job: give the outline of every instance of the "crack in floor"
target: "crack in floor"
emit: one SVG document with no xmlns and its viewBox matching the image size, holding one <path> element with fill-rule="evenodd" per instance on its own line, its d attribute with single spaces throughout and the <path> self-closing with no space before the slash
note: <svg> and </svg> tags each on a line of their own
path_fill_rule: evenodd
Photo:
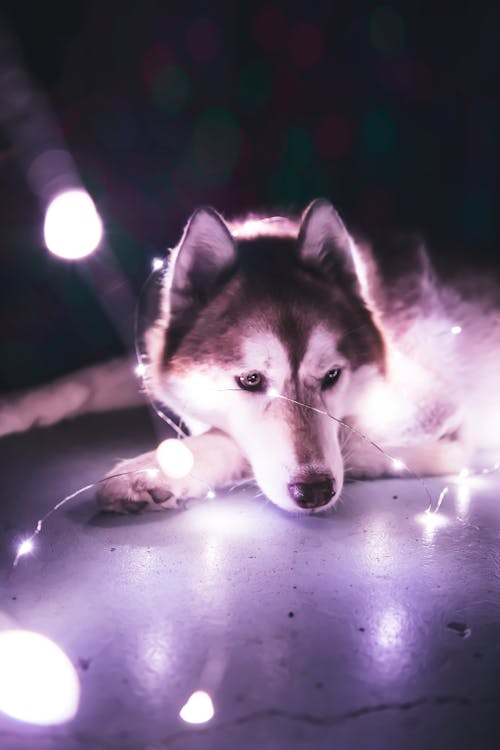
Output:
<svg viewBox="0 0 500 750">
<path fill-rule="evenodd" d="M 390 702 L 361 707 L 341 714 L 325 715 L 316 715 L 303 712 L 291 712 L 284 709 L 271 708 L 258 710 L 241 716 L 229 721 L 197 730 L 193 728 L 191 732 L 179 731 L 162 739 L 163 747 L 168 747 L 167 743 L 174 741 L 188 734 L 205 732 L 209 729 L 214 732 L 235 726 L 242 725 L 261 719 L 276 718 L 281 718 L 317 726 L 333 727 L 343 723 L 366 715 L 388 711 L 401 710 L 410 710 L 426 704 L 471 706 L 473 702 L 469 697 L 461 696 L 445 695 L 432 698 L 421 697 L 412 701 Z"/>
<path fill-rule="evenodd" d="M 278 718 L 320 727 L 334 727 L 348 721 L 372 714 L 390 711 L 408 711 L 426 705 L 442 705 L 472 706 L 475 702 L 500 704 L 500 700 L 494 697 L 477 701 L 465 696 L 444 695 L 431 698 L 421 697 L 411 701 L 389 702 L 365 706 L 338 714 L 317 715 L 305 712 L 292 712 L 285 709 L 272 708 L 260 709 L 224 722 L 198 727 L 184 728 L 162 738 L 144 743 L 143 750 L 162 750 L 171 747 L 172 743 L 196 735 L 209 735 L 223 730 L 261 720 Z M 49 732 L 45 731 L 41 734 L 24 735 L 18 732 L 0 732 L 0 740 L 16 740 L 20 742 L 35 739 L 39 742 L 52 742 L 52 747 L 61 746 L 66 748 L 69 740 L 93 750 L 129 750 L 137 750 L 137 743 L 129 744 L 123 735 L 118 738 L 106 740 L 89 736 L 79 732 L 69 735 L 58 732 Z"/>
</svg>

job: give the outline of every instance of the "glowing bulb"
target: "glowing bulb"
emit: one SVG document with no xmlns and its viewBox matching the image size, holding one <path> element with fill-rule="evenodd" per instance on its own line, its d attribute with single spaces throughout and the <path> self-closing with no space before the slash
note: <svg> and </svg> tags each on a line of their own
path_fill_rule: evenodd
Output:
<svg viewBox="0 0 500 750">
<path fill-rule="evenodd" d="M 80 690 L 78 677 L 72 663 L 60 648 L 48 638 L 34 632 L 19 630 L 9 630 L 0 633 L 0 710 L 11 717 L 32 724 L 42 725 L 61 724 L 74 718 L 78 707 Z"/>
<path fill-rule="evenodd" d="M 179 716 L 185 722 L 193 724 L 199 724 L 208 722 L 214 715 L 214 706 L 209 694 L 203 691 L 195 691 L 189 698 L 185 705 L 180 709 Z"/>
<path fill-rule="evenodd" d="M 207 491 L 206 498 L 209 499 L 213 499 L 216 497 L 216 493 L 211 489 Z"/>
<path fill-rule="evenodd" d="M 185 445 L 184 441 L 177 439 L 167 439 L 160 443 L 156 451 L 156 458 L 162 470 L 167 476 L 180 479 L 189 474 L 193 467 L 194 463 L 194 458 L 190 449 Z"/>
<path fill-rule="evenodd" d="M 269 398 L 274 399 L 280 396 L 280 394 L 278 390 L 274 387 L 271 387 L 267 389 L 267 394 Z"/>
<path fill-rule="evenodd" d="M 462 468 L 459 473 L 458 476 L 459 479 L 463 479 L 467 478 L 470 474 L 470 470 L 467 468 Z"/>
<path fill-rule="evenodd" d="M 32 538 L 28 538 L 19 544 L 17 551 L 17 558 L 21 557 L 28 554 L 33 550 L 34 546 Z"/>
<path fill-rule="evenodd" d="M 157 271 L 163 268 L 164 266 L 164 262 L 161 258 L 155 257 L 152 261 L 152 267 L 153 271 Z"/>
<path fill-rule="evenodd" d="M 406 469 L 406 465 L 405 464 L 401 459 L 395 458 L 392 461 L 392 465 L 395 470 L 400 471 Z"/>
<path fill-rule="evenodd" d="M 143 363 L 139 363 L 134 369 L 135 374 L 139 377 L 143 377 L 146 372 L 146 365 Z"/>
<path fill-rule="evenodd" d="M 56 196 L 49 205 L 46 211 L 44 225 L 44 233 L 45 243 L 48 249 L 57 256 L 68 259 L 79 259 L 91 254 L 101 242 L 103 231 L 102 223 L 93 201 L 85 190 L 67 190 Z"/>
<path fill-rule="evenodd" d="M 417 519 L 424 527 L 427 531 L 432 532 L 437 529 L 445 526 L 449 523 L 447 517 L 442 514 L 433 512 L 425 512 L 418 515 Z"/>
<path fill-rule="evenodd" d="M 462 331 L 462 327 L 458 325 L 454 325 L 456 326 L 452 326 L 450 330 L 452 334 L 457 335 L 461 333 Z"/>
</svg>

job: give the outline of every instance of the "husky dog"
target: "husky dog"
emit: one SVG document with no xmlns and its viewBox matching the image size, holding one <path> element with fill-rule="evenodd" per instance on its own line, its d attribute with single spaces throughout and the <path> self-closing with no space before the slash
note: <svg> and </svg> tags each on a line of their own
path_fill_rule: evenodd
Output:
<svg viewBox="0 0 500 750">
<path fill-rule="evenodd" d="M 158 468 L 156 451 L 117 464 L 99 490 L 98 503 L 105 510 L 127 511 L 176 507 L 186 499 L 206 497 L 207 486 L 221 487 L 253 477 L 267 497 L 282 509 L 310 514 L 333 506 L 342 492 L 345 474 L 372 478 L 393 473 L 405 466 L 418 475 L 445 474 L 459 472 L 479 449 L 500 450 L 500 333 L 493 292 L 471 299 L 470 285 L 447 286 L 439 283 L 422 246 L 405 249 L 417 263 L 400 276 L 380 272 L 368 244 L 354 240 L 332 205 L 322 198 L 309 205 L 300 220 L 251 216 L 240 222 L 227 222 L 212 209 L 198 209 L 189 221 L 179 244 L 171 253 L 162 288 L 160 314 L 145 336 L 148 359 L 145 382 L 150 395 L 177 413 L 193 430 L 185 442 L 195 458 L 193 471 L 181 479 L 170 478 Z M 50 390 L 42 389 L 0 410 L 0 433 L 28 426 L 22 410 L 38 414 L 37 423 L 48 423 L 67 415 L 131 402 L 131 389 L 124 364 L 114 363 L 106 371 L 93 369 Z"/>
</svg>

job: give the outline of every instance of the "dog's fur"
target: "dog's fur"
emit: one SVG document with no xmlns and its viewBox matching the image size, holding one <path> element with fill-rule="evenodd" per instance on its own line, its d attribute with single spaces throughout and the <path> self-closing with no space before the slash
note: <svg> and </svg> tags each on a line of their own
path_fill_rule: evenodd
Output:
<svg viewBox="0 0 500 750">
<path fill-rule="evenodd" d="M 500 451 L 500 321 L 495 290 L 463 283 L 451 285 L 438 281 L 422 245 L 410 243 L 398 252 L 388 270 L 380 271 L 367 244 L 353 239 L 329 201 L 313 201 L 299 222 L 281 217 L 250 217 L 240 222 L 226 222 L 212 209 L 200 209 L 192 216 L 177 247 L 171 253 L 163 283 L 160 316 L 145 336 L 148 358 L 146 381 L 148 393 L 177 413 L 198 433 L 185 439 L 194 456 L 194 470 L 184 479 L 170 479 L 162 472 L 144 472 L 108 479 L 99 492 L 100 507 L 111 510 L 175 507 L 186 498 L 206 496 L 207 486 L 220 487 L 253 476 L 267 497 L 283 509 L 312 513 L 332 506 L 341 494 L 345 474 L 372 477 L 390 474 L 395 467 L 373 441 L 419 474 L 445 474 L 460 471 L 478 450 Z M 127 404 L 136 399 L 127 376 L 130 366 L 114 362 L 107 370 L 94 368 L 0 406 L 0 434 L 87 411 Z M 155 452 L 119 463 L 110 474 L 156 467 Z M 453 326 L 461 326 L 461 333 L 452 334 Z"/>
</svg>

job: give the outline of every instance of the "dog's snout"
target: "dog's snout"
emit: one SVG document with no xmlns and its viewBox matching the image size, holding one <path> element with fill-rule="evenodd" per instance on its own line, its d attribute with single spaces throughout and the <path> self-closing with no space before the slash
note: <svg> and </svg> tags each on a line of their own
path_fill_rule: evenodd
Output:
<svg viewBox="0 0 500 750">
<path fill-rule="evenodd" d="M 299 507 L 307 509 L 317 508 L 325 505 L 329 503 L 335 493 L 335 482 L 332 476 L 314 476 L 308 477 L 306 481 L 295 482 L 288 485 L 288 491 L 291 498 Z"/>
</svg>

